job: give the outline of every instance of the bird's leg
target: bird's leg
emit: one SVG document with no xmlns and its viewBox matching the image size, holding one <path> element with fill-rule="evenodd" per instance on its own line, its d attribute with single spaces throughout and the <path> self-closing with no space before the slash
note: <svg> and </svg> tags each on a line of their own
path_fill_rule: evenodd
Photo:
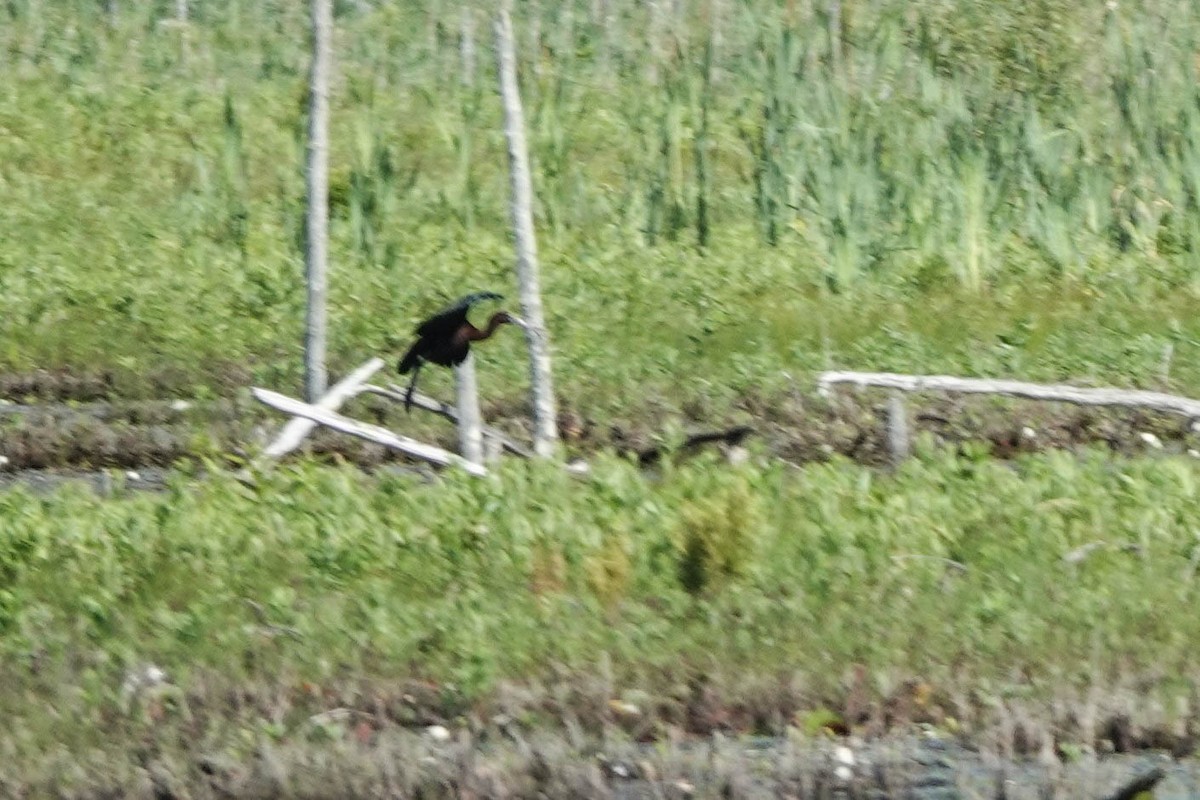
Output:
<svg viewBox="0 0 1200 800">
<path fill-rule="evenodd" d="M 410 383 L 405 394 L 405 408 L 406 412 L 410 412 L 412 402 L 412 398 L 417 380 L 418 375 L 423 362 L 418 360 L 415 365 Z"/>
</svg>

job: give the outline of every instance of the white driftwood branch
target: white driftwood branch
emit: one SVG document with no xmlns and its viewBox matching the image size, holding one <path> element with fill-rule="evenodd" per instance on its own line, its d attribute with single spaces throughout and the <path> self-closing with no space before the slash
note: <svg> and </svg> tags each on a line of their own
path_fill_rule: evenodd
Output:
<svg viewBox="0 0 1200 800">
<path fill-rule="evenodd" d="M 415 391 L 411 394 L 411 405 L 444 417 L 457 424 L 458 418 L 457 409 L 451 404 L 436 399 Z M 407 391 L 404 387 L 390 384 L 386 388 L 372 385 L 366 385 L 362 391 L 374 393 L 401 403 L 405 401 Z"/>
<path fill-rule="evenodd" d="M 521 314 L 527 324 L 526 339 L 530 360 L 531 384 L 534 418 L 534 450 L 540 456 L 552 456 L 558 438 L 555 404 L 551 380 L 550 343 L 545 324 L 539 285 L 537 252 L 533 221 L 533 194 L 522 107 L 517 77 L 514 39 L 509 9 L 510 2 L 502 5 L 494 20 L 495 42 L 511 179 L 511 209 L 517 255 L 517 272 L 520 296 Z"/>
<path fill-rule="evenodd" d="M 818 391 L 825 396 L 835 384 L 850 384 L 861 387 L 870 386 L 888 388 L 907 392 L 938 391 L 956 393 L 996 394 L 1045 401 L 1056 401 L 1089 406 L 1120 406 L 1170 412 L 1190 417 L 1200 417 L 1200 400 L 1157 392 L 1108 388 L 1086 388 L 1057 384 L 1039 384 L 1008 380 L 978 379 L 949 376 L 839 371 L 828 371 L 818 376 Z"/>
<path fill-rule="evenodd" d="M 333 386 L 315 405 L 319 408 L 335 411 L 347 400 L 361 392 L 365 383 L 376 372 L 384 366 L 384 361 L 376 357 L 363 364 L 346 377 Z M 264 457 L 279 458 L 295 449 L 316 426 L 316 421 L 303 417 L 295 417 L 286 424 L 275 439 L 263 452 Z"/>
<path fill-rule="evenodd" d="M 451 405 L 414 391 L 411 398 L 411 405 L 444 417 L 457 424 L 459 418 L 457 410 Z M 499 442 L 505 449 L 514 454 L 526 458 L 531 458 L 534 454 L 527 448 L 497 429 L 484 425 L 481 429 L 486 438 Z M 369 392 L 399 402 L 404 402 L 406 391 L 403 387 L 391 385 L 385 388 L 368 384 L 362 388 L 360 392 Z"/>
<path fill-rule="evenodd" d="M 476 464 L 482 464 L 484 460 L 482 424 L 479 406 L 476 375 L 473 355 L 469 351 L 466 358 L 455 367 L 458 414 L 459 449 L 462 456 L 469 461 Z"/>
<path fill-rule="evenodd" d="M 476 68 L 475 45 L 475 9 L 469 5 L 464 4 L 460 13 L 460 59 L 462 72 L 461 77 L 461 84 L 466 87 L 471 88 L 475 85 Z"/>
<path fill-rule="evenodd" d="M 487 474 L 485 469 L 443 449 L 399 435 L 379 426 L 350 419 L 330 410 L 306 403 L 269 390 L 254 387 L 251 392 L 259 401 L 291 415 L 302 416 L 333 429 L 375 442 L 382 445 L 437 464 L 446 466 L 451 465 L 460 466 L 472 475 L 483 476 Z"/>
</svg>

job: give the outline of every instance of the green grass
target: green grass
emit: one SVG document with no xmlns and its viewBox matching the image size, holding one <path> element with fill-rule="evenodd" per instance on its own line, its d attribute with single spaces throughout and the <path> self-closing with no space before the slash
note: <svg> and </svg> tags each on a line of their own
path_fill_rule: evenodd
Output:
<svg viewBox="0 0 1200 800">
<path fill-rule="evenodd" d="M 546 465 L 507 463 L 485 481 L 450 473 L 436 483 L 307 465 L 279 470 L 251 488 L 227 477 L 179 483 L 163 496 L 0 495 L 0 653 L 5 756 L 118 751 L 150 737 L 165 747 L 251 752 L 262 740 L 295 739 L 326 706 L 365 707 L 409 679 L 431 683 L 439 711 L 460 721 L 510 703 L 529 716 L 602 712 L 613 697 L 636 697 L 654 734 L 684 724 L 706 690 L 735 710 L 734 729 L 771 729 L 841 713 L 858 663 L 877 708 L 916 681 L 933 689 L 920 714 L 945 727 L 986 728 L 1001 712 L 1099 693 L 1104 715 L 1164 728 L 1194 722 L 1194 607 L 1196 467 L 1185 459 L 1046 454 L 998 464 L 967 448 L 957 456 L 927 448 L 893 475 L 844 463 L 728 469 L 703 461 L 650 477 L 601 453 L 584 481 Z M 1083 8 L 1067 2 L 845 2 L 838 48 L 815 5 L 752 3 L 633 4 L 551 3 L 518 12 L 522 89 L 533 161 L 543 285 L 561 404 L 600 423 L 714 421 L 809 392 L 814 371 L 843 367 L 1137 386 L 1200 395 L 1200 81 L 1200 12 L 1184 0 Z M 162 4 L 51 2 L 12 1 L 0 18 L 0 374 L 52 369 L 111 374 L 115 398 L 236 396 L 249 382 L 297 393 L 301 378 L 303 172 L 308 20 L 301 3 L 194 2 L 192 22 L 172 25 Z M 514 302 L 506 164 L 487 25 L 479 15 L 477 82 L 461 81 L 457 4 L 339 4 L 331 170 L 330 368 L 336 376 L 375 354 L 399 354 L 422 315 L 470 289 L 502 290 Z M 480 349 L 482 396 L 513 417 L 526 393 L 521 338 L 507 331 Z M 150 660 L 173 676 L 164 710 L 128 708 L 119 688 L 129 668 Z M 1070 701 L 1051 723 L 1082 742 L 1096 737 Z M 449 373 L 431 371 L 424 387 L 449 397 Z"/>
<path fill-rule="evenodd" d="M 842 66 L 829 62 L 824 26 L 766 5 L 729 8 L 716 20 L 707 89 L 708 17 L 651 21 L 635 6 L 615 3 L 610 24 L 565 5 L 542 10 L 540 52 L 523 47 L 521 67 L 534 165 L 545 294 L 563 401 L 611 417 L 650 393 L 674 409 L 700 400 L 718 409 L 752 388 L 769 392 L 826 366 L 934 370 L 1147 385 L 1172 343 L 1177 389 L 1200 391 L 1194 370 L 1198 180 L 1195 45 L 1200 19 L 1188 3 L 1156 2 L 1144 15 L 1077 10 L 1046 0 L 1033 15 L 1018 6 L 924 4 L 848 5 Z M 231 2 L 204 8 L 186 28 L 164 22 L 161 9 L 125 9 L 112 21 L 85 3 L 11 4 L 0 35 L 0 60 L 11 77 L 0 90 L 0 161 L 6 201 L 0 210 L 0 370 L 61 367 L 112 372 L 121 396 L 226 394 L 251 381 L 289 390 L 299 387 L 303 310 L 301 239 L 306 16 Z M 473 89 L 459 81 L 457 9 L 400 5 L 339 13 L 332 169 L 331 365 L 337 374 L 375 353 L 399 353 L 419 317 L 468 288 L 513 290 L 504 152 L 485 23 L 478 25 L 480 73 Z M 505 401 L 523 396 L 518 337 L 505 336 L 487 348 L 484 394 Z M 702 197 L 706 245 L 698 247 Z"/>
<path fill-rule="evenodd" d="M 721 470 L 704 461 L 668 468 L 657 482 L 623 462 L 602 458 L 591 477 L 578 480 L 549 465 L 511 463 L 482 481 L 452 472 L 433 486 L 400 476 L 367 477 L 352 469 L 288 468 L 251 487 L 221 476 L 163 494 L 104 500 L 69 490 L 39 499 L 15 490 L 0 497 L 5 526 L 0 621 L 7 747 L 30 752 L 60 738 L 72 749 L 104 745 L 152 724 L 126 715 L 120 688 L 125 672 L 149 661 L 165 669 L 182 692 L 168 711 L 170 724 L 207 726 L 212 746 L 237 747 L 237 727 L 262 725 L 252 705 L 221 719 L 226 687 L 251 687 L 278 703 L 277 734 L 286 737 L 323 702 L 301 697 L 303 684 L 335 688 L 352 706 L 399 679 L 427 681 L 465 708 L 492 695 L 505 680 L 547 687 L 566 680 L 596 681 L 601 663 L 611 698 L 641 692 L 667 720 L 683 686 L 708 684 L 731 703 L 771 704 L 752 689 L 782 681 L 803 691 L 779 703 L 802 716 L 842 696 L 847 665 L 865 665 L 868 696 L 878 702 L 912 678 L 929 684 L 945 714 L 980 725 L 992 708 L 1012 700 L 1043 702 L 1058 694 L 1159 674 L 1137 691 L 1174 717 L 1196 667 L 1192 644 L 1200 633 L 1193 615 L 1164 613 L 1196 602 L 1195 468 L 1178 458 L 1118 462 L 1098 453 L 1043 455 L 1006 463 L 926 449 L 891 477 L 841 461 L 797 470 L 772 464 Z M 1088 545 L 1096 549 L 1076 564 L 1065 556 Z M 293 631 L 272 637 L 264 624 Z"/>
</svg>

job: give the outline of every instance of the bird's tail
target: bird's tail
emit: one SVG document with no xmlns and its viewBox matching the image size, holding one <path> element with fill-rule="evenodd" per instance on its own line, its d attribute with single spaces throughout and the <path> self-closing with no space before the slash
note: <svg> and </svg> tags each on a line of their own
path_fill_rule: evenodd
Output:
<svg viewBox="0 0 1200 800">
<path fill-rule="evenodd" d="M 412 376 L 409 385 L 405 394 L 405 398 L 404 403 L 406 412 L 410 411 L 418 375 L 420 370 L 421 362 L 417 359 L 412 366 Z M 401 372 L 405 371 L 402 367 Z"/>
</svg>

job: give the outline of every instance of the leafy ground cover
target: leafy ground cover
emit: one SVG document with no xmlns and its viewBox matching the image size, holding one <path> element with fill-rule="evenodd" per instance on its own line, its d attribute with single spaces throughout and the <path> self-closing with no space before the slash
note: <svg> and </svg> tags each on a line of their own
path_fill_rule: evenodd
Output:
<svg viewBox="0 0 1200 800">
<path fill-rule="evenodd" d="M 179 479 L 166 493 L 101 499 L 83 489 L 36 497 L 17 489 L 0 495 L 4 524 L 3 634 L 5 751 L 34 763 L 53 749 L 129 753 L 133 742 L 160 751 L 251 757 L 263 740 L 306 737 L 314 714 L 349 708 L 363 737 L 412 725 L 487 726 L 501 713 L 518 726 L 567 724 L 652 738 L 689 733 L 876 730 L 917 720 L 947 733 L 995 730 L 1001 719 L 1016 720 L 1024 748 L 1049 740 L 1081 747 L 1166 743 L 1186 749 L 1195 721 L 1194 607 L 1200 546 L 1194 529 L 1197 472 L 1186 458 L 1116 460 L 1102 452 L 1027 456 L 1008 462 L 928 448 L 892 475 L 838 461 L 796 469 L 772 461 L 719 469 L 712 463 L 667 464 L 655 480 L 620 459 L 602 459 L 584 479 L 549 465 L 511 463 L 486 481 L 448 473 L 430 484 L 417 476 L 298 466 L 263 476 L 254 485 L 219 476 L 197 484 Z M 165 671 L 169 682 L 143 693 L 128 685 L 150 663 Z"/>
<path fill-rule="evenodd" d="M 933 435 L 899 471 L 884 472 L 872 400 L 827 404 L 810 396 L 812 373 L 825 368 L 890 369 L 1159 388 L 1200 396 L 1197 260 L 1200 211 L 1200 18 L 1193 3 L 891 2 L 825 4 L 561 3 L 522 8 L 520 60 L 535 172 L 545 296 L 569 444 L 594 460 L 585 479 L 546 465 L 509 463 L 486 481 L 388 471 L 379 454 L 321 441 L 323 454 L 379 468 L 375 473 L 303 462 L 243 484 L 223 469 L 252 450 L 266 414 L 245 401 L 250 382 L 294 393 L 300 385 L 302 171 L 307 20 L 301 4 L 202 2 L 180 23 L 173 5 L 12 0 L 0 13 L 0 398 L 69 406 L 4 417 L 0 454 L 17 466 L 208 466 L 204 481 L 182 474 L 162 493 L 0 492 L 0 750 L 26 771 L 0 774 L 13 795 L 37 785 L 65 793 L 115 786 L 162 790 L 161 764 L 192 787 L 247 765 L 271 773 L 273 749 L 315 745 L 352 762 L 402 729 L 435 724 L 501 736 L 542 726 L 600 736 L 669 739 L 695 733 L 876 732 L 914 721 L 946 734 L 999 735 L 1009 750 L 1192 745 L 1196 734 L 1196 466 L 1181 453 L 1198 444 L 1186 423 L 975 402 L 918 410 L 915 426 Z M 339 3 L 332 188 L 331 371 L 338 374 L 375 354 L 400 352 L 421 315 L 464 290 L 511 286 L 504 161 L 484 17 L 453 3 Z M 749 466 L 670 462 L 650 476 L 607 451 L 641 447 L 690 425 L 750 422 L 765 430 Z M 480 352 L 488 418 L 516 427 L 525 410 L 519 336 L 500 335 Z M 361 413 L 422 435 L 446 430 L 366 406 Z M 1078 445 L 1078 452 L 1023 453 L 1028 424 L 1044 446 Z M 1176 455 L 1143 452 L 1143 432 L 1154 432 Z M 135 688 L 148 663 L 166 671 L 165 683 Z M 449 376 L 433 372 L 425 387 L 448 394 Z"/>
</svg>

